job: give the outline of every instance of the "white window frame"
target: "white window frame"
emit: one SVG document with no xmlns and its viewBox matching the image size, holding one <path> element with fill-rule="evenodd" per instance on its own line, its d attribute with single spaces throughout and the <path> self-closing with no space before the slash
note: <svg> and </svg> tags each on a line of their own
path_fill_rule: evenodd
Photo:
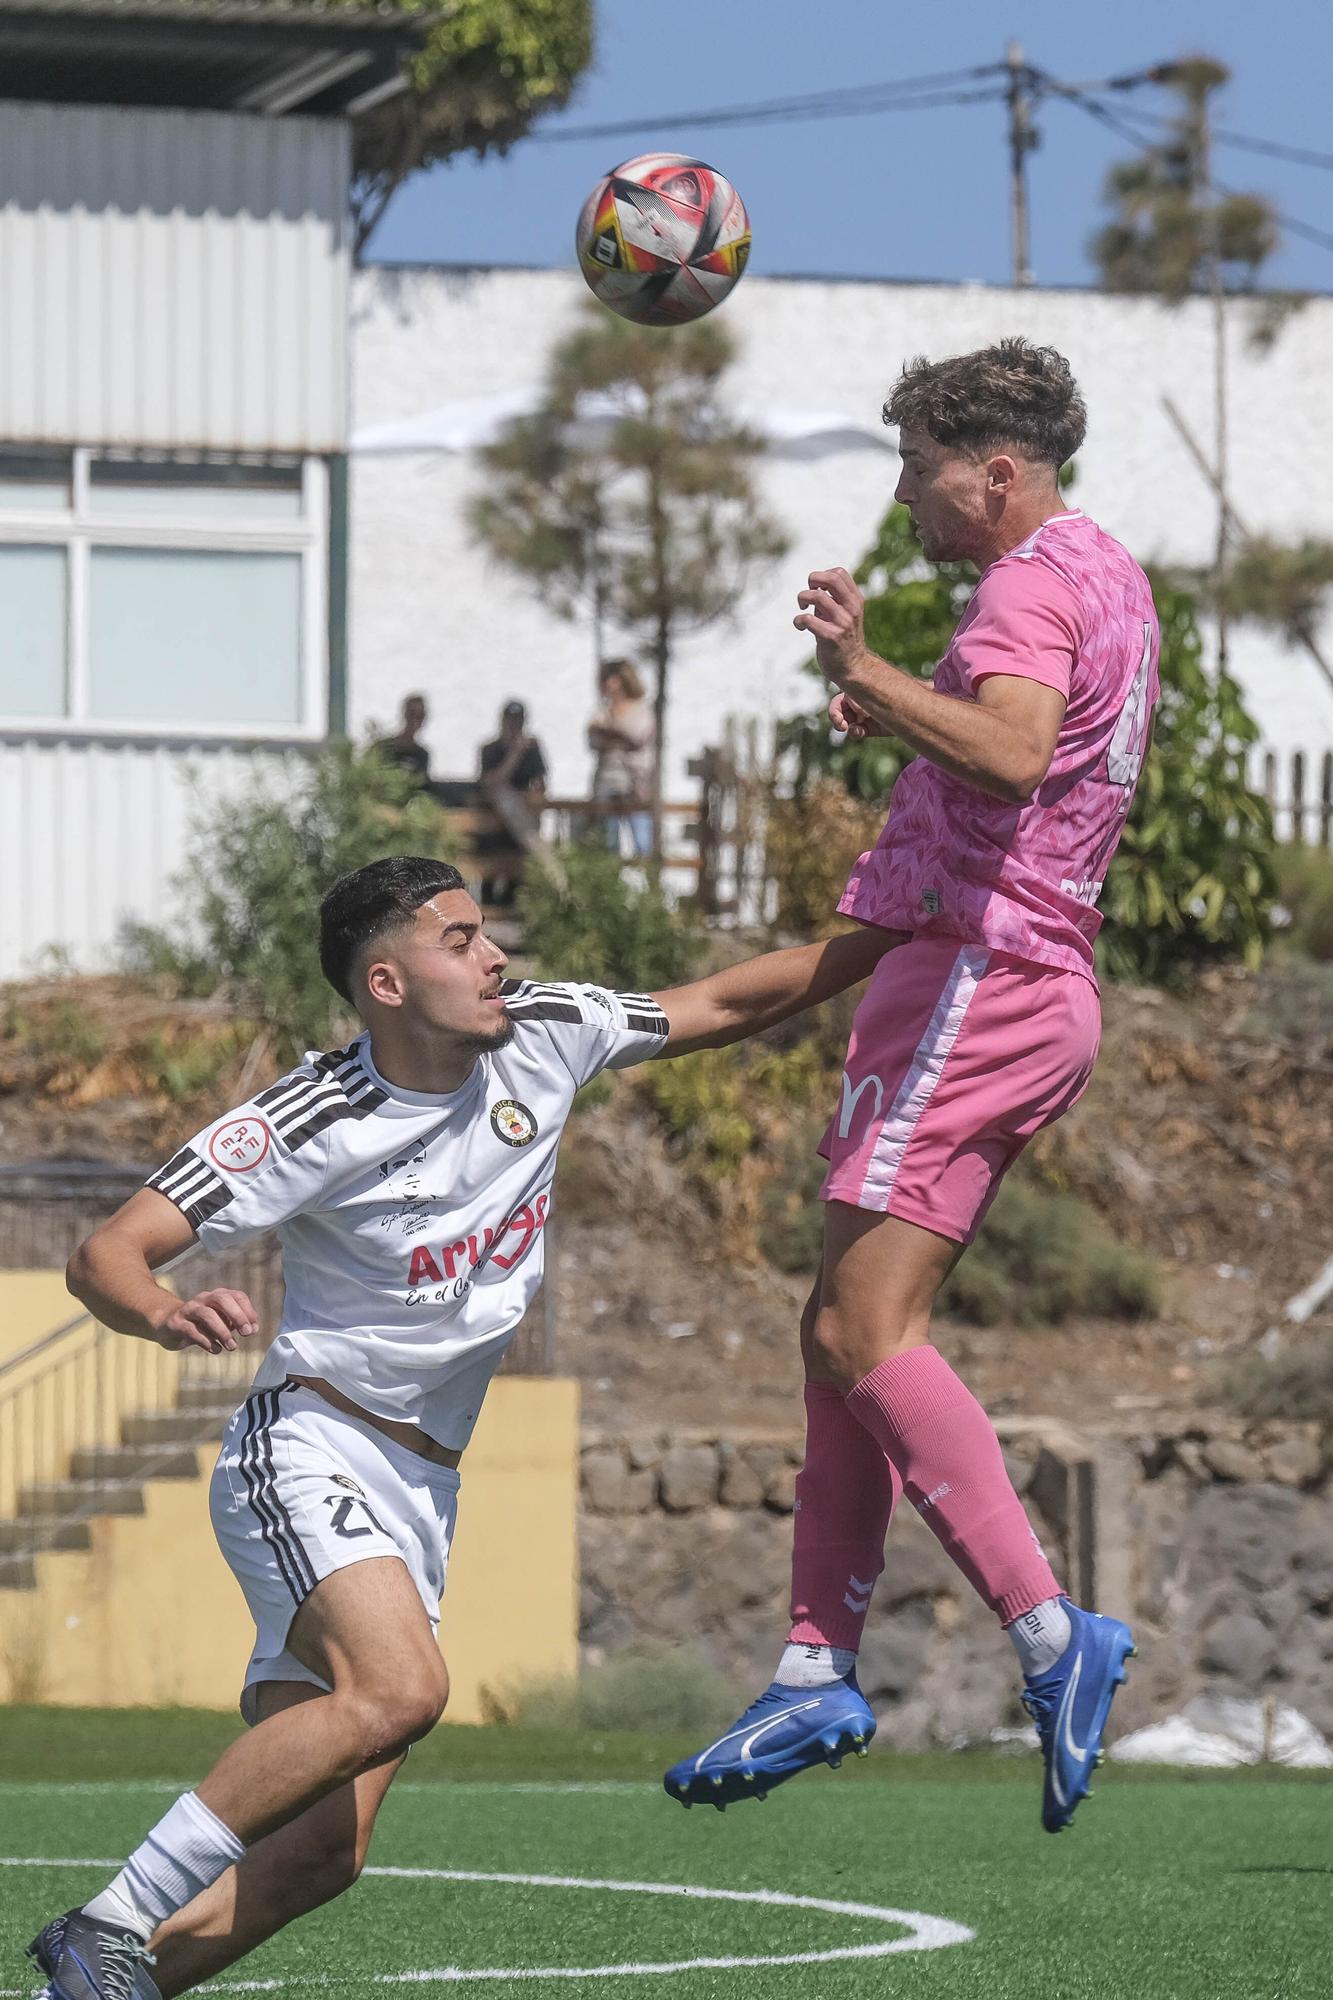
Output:
<svg viewBox="0 0 1333 2000">
<path fill-rule="evenodd" d="M 64 510 L 27 510 L 0 506 L 0 543 L 63 547 L 68 561 L 66 713 L 60 717 L 0 715 L 0 733 L 40 737 L 152 738 L 198 740 L 314 742 L 327 735 L 328 665 L 328 472 L 324 460 L 309 455 L 301 461 L 300 512 L 295 517 L 257 517 L 252 526 L 231 517 L 192 516 L 181 521 L 90 510 L 91 468 L 107 451 L 77 446 L 72 453 L 71 506 Z M 99 719 L 89 714 L 89 606 L 92 551 L 100 546 L 160 551 L 294 554 L 300 558 L 300 612 L 299 721 L 290 725 L 250 724 L 243 721 L 196 723 L 167 717 L 131 722 Z"/>
</svg>

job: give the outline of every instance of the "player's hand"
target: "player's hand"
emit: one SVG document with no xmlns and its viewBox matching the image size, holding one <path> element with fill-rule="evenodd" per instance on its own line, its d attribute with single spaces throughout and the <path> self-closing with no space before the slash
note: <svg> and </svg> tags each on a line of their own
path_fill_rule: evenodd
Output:
<svg viewBox="0 0 1333 2000">
<path fill-rule="evenodd" d="M 830 700 L 828 711 L 830 720 L 834 728 L 847 734 L 850 739 L 859 741 L 871 736 L 883 736 L 890 733 L 873 717 L 846 694 L 839 689 Z"/>
<path fill-rule="evenodd" d="M 793 621 L 796 628 L 815 638 L 817 662 L 822 672 L 838 685 L 847 678 L 867 655 L 864 633 L 864 596 L 845 568 L 811 572 L 806 589 L 798 593 L 798 603 L 802 608 Z"/>
<path fill-rule="evenodd" d="M 163 1347 L 173 1351 L 192 1346 L 211 1354 L 236 1351 L 240 1340 L 252 1337 L 259 1332 L 258 1315 L 246 1293 L 230 1289 L 212 1289 L 171 1307 L 156 1323 L 156 1338 Z"/>
</svg>

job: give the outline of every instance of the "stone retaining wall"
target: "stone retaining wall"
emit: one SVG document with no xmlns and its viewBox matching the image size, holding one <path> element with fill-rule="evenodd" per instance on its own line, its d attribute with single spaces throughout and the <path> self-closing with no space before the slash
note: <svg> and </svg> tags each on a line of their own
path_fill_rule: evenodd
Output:
<svg viewBox="0 0 1333 2000">
<path fill-rule="evenodd" d="M 1062 1577 L 1075 1597 L 1134 1620 L 1142 1652 L 1116 1718 L 1123 1729 L 1170 1711 L 1203 1687 L 1248 1695 L 1277 1694 L 1333 1736 L 1333 1483 L 1328 1446 L 1314 1425 L 1245 1426 L 1219 1419 L 1148 1435 L 1077 1432 L 1037 1417 L 998 1424 L 1013 1478 Z M 633 1644 L 695 1642 L 746 1687 L 768 1680 L 785 1633 L 794 1483 L 803 1450 L 799 1435 L 685 1434 L 586 1434 L 581 1462 L 582 1639 L 586 1658 L 598 1658 Z M 905 1748 L 975 1736 L 1020 1719 L 1011 1649 L 912 1509 L 902 1506 L 890 1534 L 886 1567 L 867 1624 L 861 1677 L 888 1740 Z"/>
</svg>

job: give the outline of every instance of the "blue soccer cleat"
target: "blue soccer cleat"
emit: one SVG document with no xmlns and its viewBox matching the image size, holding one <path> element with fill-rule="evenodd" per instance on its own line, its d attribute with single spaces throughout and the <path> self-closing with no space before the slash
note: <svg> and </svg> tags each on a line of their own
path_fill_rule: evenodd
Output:
<svg viewBox="0 0 1333 2000">
<path fill-rule="evenodd" d="M 1137 1651 L 1131 1630 L 1121 1621 L 1085 1611 L 1065 1600 L 1072 1627 L 1071 1641 L 1055 1666 L 1028 1681 L 1021 1699 L 1037 1728 L 1045 1764 L 1042 1822 L 1047 1832 L 1057 1833 L 1069 1825 L 1080 1801 L 1089 1794 L 1092 1771 L 1103 1762 L 1102 1737 L 1115 1691 L 1126 1679 L 1125 1661 Z"/>
<path fill-rule="evenodd" d="M 853 1673 L 833 1683 L 813 1688 L 797 1688 L 774 1681 L 725 1734 L 698 1754 L 673 1766 L 664 1777 L 665 1790 L 687 1807 L 699 1801 L 721 1809 L 732 1801 L 765 1797 L 772 1788 L 804 1770 L 823 1762 L 836 1769 L 848 1752 L 863 1756 L 876 1728 L 874 1716 L 858 1687 Z"/>
<path fill-rule="evenodd" d="M 43 2000 L 161 2000 L 160 1993 L 145 1968 L 154 1961 L 140 1938 L 119 1926 L 88 1916 L 76 1908 L 55 1919 L 43 1929 L 26 1949 L 48 1981 Z"/>
</svg>

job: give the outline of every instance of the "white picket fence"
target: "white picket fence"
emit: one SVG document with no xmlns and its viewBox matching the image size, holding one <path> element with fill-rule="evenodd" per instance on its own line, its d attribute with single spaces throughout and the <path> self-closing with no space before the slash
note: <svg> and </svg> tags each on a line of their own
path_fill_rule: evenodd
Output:
<svg viewBox="0 0 1333 2000">
<path fill-rule="evenodd" d="M 1273 812 L 1278 839 L 1301 845 L 1316 845 L 1333 849 L 1333 748 L 1282 753 L 1269 749 L 1255 751 L 1251 768 L 1251 782 L 1266 795 Z"/>
</svg>

